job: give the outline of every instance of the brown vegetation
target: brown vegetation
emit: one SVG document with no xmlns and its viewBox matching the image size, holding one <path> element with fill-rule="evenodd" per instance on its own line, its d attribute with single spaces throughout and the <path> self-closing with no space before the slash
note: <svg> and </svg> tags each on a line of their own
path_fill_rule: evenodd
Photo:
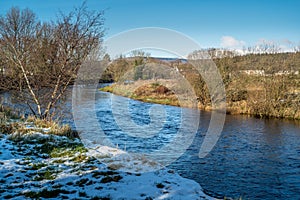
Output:
<svg viewBox="0 0 300 200">
<path fill-rule="evenodd" d="M 139 80 L 131 84 L 114 84 L 100 89 L 103 91 L 110 92 L 111 92 L 119 95 L 128 97 L 133 99 L 138 100 L 145 102 L 148 102 L 169 105 L 180 106 L 180 102 L 179 102 L 178 98 L 174 92 L 170 90 L 167 86 L 171 87 L 171 84 L 175 84 L 175 82 L 170 80 L 162 80 L 160 79 L 155 81 L 153 80 Z"/>
<path fill-rule="evenodd" d="M 218 68 L 222 77 L 226 92 L 227 112 L 231 114 L 246 114 L 261 117 L 272 117 L 281 118 L 300 119 L 300 52 L 294 53 L 258 54 L 251 54 L 243 56 L 226 56 L 219 58 L 215 58 L 214 61 Z M 151 101 L 158 104 L 157 99 L 164 98 L 170 102 L 174 102 L 173 96 L 168 90 L 170 87 L 165 88 L 160 86 L 156 88 L 151 87 L 150 80 L 154 82 L 157 80 L 171 82 L 177 82 L 169 77 L 164 77 L 159 73 L 153 73 L 149 74 L 149 70 L 145 66 L 150 63 L 153 65 L 164 65 L 173 70 L 179 71 L 182 76 L 191 84 L 198 98 L 199 108 L 208 110 L 212 109 L 211 102 L 207 86 L 200 74 L 191 64 L 178 61 L 165 62 L 149 58 L 143 60 L 136 66 L 137 59 L 132 58 L 128 59 L 120 58 L 109 67 L 107 72 L 115 80 L 119 80 L 118 84 L 112 86 L 114 90 L 106 88 L 105 90 L 144 101 Z M 131 88 L 137 88 L 134 93 L 128 91 L 131 84 L 125 83 L 122 77 L 127 71 L 132 71 L 134 78 L 130 81 L 136 84 Z M 169 105 L 180 105 L 176 103 Z M 119 73 L 112 73 L 117 70 Z M 122 62 L 122 66 L 117 65 Z"/>
</svg>

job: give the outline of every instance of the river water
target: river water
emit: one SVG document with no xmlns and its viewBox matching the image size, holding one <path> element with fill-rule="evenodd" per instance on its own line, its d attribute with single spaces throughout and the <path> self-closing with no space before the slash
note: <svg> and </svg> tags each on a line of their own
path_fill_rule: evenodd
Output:
<svg viewBox="0 0 300 200">
<path fill-rule="evenodd" d="M 168 167 L 173 169 L 184 177 L 194 180 L 199 183 L 206 193 L 219 198 L 228 197 L 247 199 L 300 199 L 300 123 L 296 121 L 292 121 L 275 119 L 260 119 L 238 115 L 227 115 L 224 127 L 221 136 L 213 150 L 204 158 L 198 158 L 199 149 L 205 136 L 210 121 L 211 113 L 189 109 L 188 110 L 191 116 L 200 115 L 200 120 L 199 127 L 186 151 L 175 161 L 171 163 Z M 130 152 L 146 153 L 161 149 L 171 141 L 176 135 L 181 126 L 180 122 L 184 108 L 169 106 L 162 106 L 158 109 L 165 109 L 162 122 L 163 126 L 154 136 L 149 138 L 133 136 L 127 133 L 131 131 L 127 126 L 126 131 L 122 130 L 122 119 L 124 119 L 124 124 L 129 124 L 127 115 L 130 115 L 131 122 L 139 126 L 146 126 L 151 123 L 152 118 L 149 113 L 154 104 L 145 103 L 107 93 L 96 91 L 95 99 L 89 100 L 85 100 L 84 104 L 94 103 L 94 110 L 84 110 L 87 112 L 95 113 L 98 121 L 98 126 L 105 134 L 113 144 Z M 68 111 L 72 111 L 71 99 L 69 99 L 63 107 Z M 68 116 L 64 121 L 74 126 L 74 122 Z M 135 131 L 136 127 L 132 127 L 132 131 Z M 118 117 L 118 123 L 114 120 Z M 93 124 L 85 124 L 90 127 Z"/>
</svg>

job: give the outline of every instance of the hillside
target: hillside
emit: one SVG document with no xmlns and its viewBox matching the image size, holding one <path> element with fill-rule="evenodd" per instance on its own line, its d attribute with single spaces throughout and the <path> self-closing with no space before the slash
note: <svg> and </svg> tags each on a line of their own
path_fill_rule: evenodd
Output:
<svg viewBox="0 0 300 200">
<path fill-rule="evenodd" d="M 222 77 L 226 92 L 227 112 L 231 114 L 246 114 L 261 117 L 270 117 L 300 119 L 300 52 L 296 53 L 260 54 L 251 54 L 242 56 L 215 58 L 214 61 Z M 177 79 L 171 74 L 175 71 L 179 72 L 192 86 L 196 94 L 199 108 L 207 110 L 212 109 L 209 93 L 205 82 L 197 70 L 190 64 L 181 60 L 164 61 L 152 58 L 146 58 L 137 57 L 133 58 L 121 58 L 111 63 L 106 72 L 104 77 L 110 77 L 112 81 L 119 83 L 113 86 L 116 92 L 120 95 L 127 96 L 140 100 L 173 105 L 178 105 L 178 103 L 174 98 L 174 94 L 170 93 L 161 95 L 153 90 L 153 84 L 163 84 L 156 80 L 164 80 L 173 81 Z M 124 92 L 121 88 L 138 80 L 141 81 L 139 90 L 136 85 L 129 95 L 128 91 Z M 112 92 L 112 88 L 103 89 Z M 152 92 L 146 91 L 152 88 Z"/>
</svg>

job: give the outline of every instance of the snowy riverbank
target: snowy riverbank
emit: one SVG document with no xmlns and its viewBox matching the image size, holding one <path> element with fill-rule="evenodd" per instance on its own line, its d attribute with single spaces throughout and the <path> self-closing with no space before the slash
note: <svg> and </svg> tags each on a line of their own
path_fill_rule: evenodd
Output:
<svg viewBox="0 0 300 200">
<path fill-rule="evenodd" d="M 199 184 L 192 180 L 186 179 L 173 172 L 172 170 L 164 169 L 140 174 L 137 170 L 146 171 L 143 169 L 156 166 L 140 160 L 136 160 L 120 150 L 102 147 L 92 150 L 88 150 L 84 147 L 79 139 L 71 139 L 66 137 L 47 134 L 42 134 L 34 131 L 26 134 L 0 134 L 0 199 L 6 199 L 43 198 L 68 199 L 161 199 L 214 199 L 204 194 Z M 134 172 L 126 172 L 118 169 L 126 167 L 132 168 Z M 126 163 L 118 159 L 113 159 L 118 155 L 122 155 L 121 157 L 126 159 Z M 101 159 L 105 160 L 106 165 Z"/>
</svg>

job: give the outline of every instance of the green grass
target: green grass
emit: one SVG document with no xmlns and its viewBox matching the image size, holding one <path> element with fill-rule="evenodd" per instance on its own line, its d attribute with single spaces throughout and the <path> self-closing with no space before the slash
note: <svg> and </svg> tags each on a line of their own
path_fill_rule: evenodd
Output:
<svg viewBox="0 0 300 200">
<path fill-rule="evenodd" d="M 72 159 L 73 162 L 75 162 L 79 163 L 87 161 L 89 158 L 85 155 L 80 154 L 80 155 L 77 156 Z"/>
<path fill-rule="evenodd" d="M 64 147 L 57 147 L 53 148 L 49 155 L 50 155 L 51 158 L 66 157 L 71 157 L 75 155 L 77 153 L 83 153 L 87 152 L 87 149 L 82 145 L 76 145 L 78 146 Z"/>
<path fill-rule="evenodd" d="M 161 83 L 156 82 L 155 83 L 151 83 L 152 88 L 156 88 L 161 85 L 159 84 Z"/>
<path fill-rule="evenodd" d="M 32 164 L 32 165 L 31 169 L 34 170 L 38 170 L 48 165 L 44 163 L 36 163 Z"/>
<path fill-rule="evenodd" d="M 33 180 L 35 181 L 50 180 L 54 180 L 56 178 L 55 173 L 56 175 L 56 171 L 48 169 L 45 171 L 40 172 L 36 173 L 39 174 L 35 177 L 34 178 Z"/>
<path fill-rule="evenodd" d="M 112 93 L 114 89 L 112 86 L 106 86 L 102 88 L 99 88 L 99 90 L 104 92 L 108 92 Z"/>
</svg>

